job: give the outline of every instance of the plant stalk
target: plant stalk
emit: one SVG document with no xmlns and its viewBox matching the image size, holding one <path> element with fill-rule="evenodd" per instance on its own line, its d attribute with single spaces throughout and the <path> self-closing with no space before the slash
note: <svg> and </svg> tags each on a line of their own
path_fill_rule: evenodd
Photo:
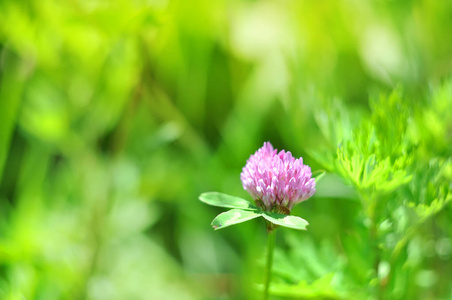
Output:
<svg viewBox="0 0 452 300">
<path fill-rule="evenodd" d="M 373 266 L 375 271 L 375 275 L 378 280 L 378 284 L 376 294 L 377 299 L 379 300 L 383 299 L 383 293 L 385 284 L 383 279 L 379 278 L 379 267 L 381 260 L 381 255 L 380 250 L 378 244 L 378 232 L 377 209 L 378 199 L 374 198 L 367 199 L 370 203 L 368 214 L 369 218 L 371 222 L 370 227 L 370 243 L 372 246 L 374 254 L 374 261 Z"/>
<path fill-rule="evenodd" d="M 267 244 L 267 248 L 266 267 L 265 274 L 264 291 L 264 295 L 263 300 L 267 300 L 269 296 L 269 287 L 271 279 L 271 274 L 273 259 L 273 253 L 275 241 L 276 231 L 276 229 L 269 229 L 268 231 Z"/>
</svg>

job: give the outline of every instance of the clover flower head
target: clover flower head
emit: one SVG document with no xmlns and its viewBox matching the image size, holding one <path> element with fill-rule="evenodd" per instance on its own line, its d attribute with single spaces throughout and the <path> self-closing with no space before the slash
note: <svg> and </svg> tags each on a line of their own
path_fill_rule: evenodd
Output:
<svg viewBox="0 0 452 300">
<path fill-rule="evenodd" d="M 289 214 L 294 205 L 308 199 L 316 192 L 315 185 L 315 180 L 312 176 L 311 170 L 309 166 L 303 164 L 303 158 L 295 159 L 290 152 L 282 150 L 278 153 L 273 147 L 270 142 L 265 142 L 262 148 L 258 149 L 253 155 L 251 155 L 241 173 L 241 180 L 244 188 L 254 199 L 257 205 L 268 211 L 276 211 L 282 213 Z"/>
</svg>

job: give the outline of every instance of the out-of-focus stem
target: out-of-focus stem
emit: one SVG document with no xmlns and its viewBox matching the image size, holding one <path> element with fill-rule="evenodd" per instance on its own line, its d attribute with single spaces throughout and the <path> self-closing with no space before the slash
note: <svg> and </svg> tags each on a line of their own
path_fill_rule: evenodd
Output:
<svg viewBox="0 0 452 300">
<path fill-rule="evenodd" d="M 377 225 L 378 227 L 377 218 L 377 198 L 371 198 L 367 201 L 371 201 L 368 210 L 368 216 L 370 220 L 370 242 L 372 246 L 374 254 L 374 263 L 373 263 L 376 276 L 378 279 L 379 273 L 378 275 L 379 270 L 380 260 L 380 250 L 378 244 L 378 232 Z M 381 282 L 379 282 L 377 288 L 377 298 L 382 300 L 383 294 L 383 287 Z"/>
<path fill-rule="evenodd" d="M 270 282 L 271 280 L 271 272 L 273 260 L 273 253 L 275 241 L 276 231 L 276 229 L 270 229 L 269 231 L 268 229 L 267 246 L 267 252 L 266 263 L 264 287 L 264 295 L 263 300 L 267 300 L 269 295 L 268 296 Z"/>
</svg>

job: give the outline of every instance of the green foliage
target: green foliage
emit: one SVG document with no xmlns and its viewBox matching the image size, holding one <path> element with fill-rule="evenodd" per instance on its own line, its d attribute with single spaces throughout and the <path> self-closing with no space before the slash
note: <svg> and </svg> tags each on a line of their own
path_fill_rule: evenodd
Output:
<svg viewBox="0 0 452 300">
<path fill-rule="evenodd" d="M 422 222 L 441 211 L 452 199 L 452 182 L 449 174 L 452 167 L 451 159 L 445 160 L 437 158 L 425 163 L 419 163 L 415 170 L 413 179 L 406 188 L 400 191 L 400 197 L 404 200 L 404 204 L 413 209 L 416 214 L 419 218 L 419 222 Z"/>
<path fill-rule="evenodd" d="M 215 230 L 222 229 L 226 227 L 244 222 L 258 217 L 262 216 L 261 212 L 257 210 L 251 210 L 253 211 L 238 209 L 231 209 L 230 211 L 224 212 L 220 214 L 212 221 L 211 225 Z"/>
<path fill-rule="evenodd" d="M 407 111 L 402 107 L 403 102 L 399 91 L 395 91 L 388 97 L 382 97 L 371 102 L 371 113 L 370 118 L 363 119 L 357 128 L 353 129 L 350 137 L 340 140 L 337 149 L 337 158 L 332 165 L 328 165 L 332 171 L 339 174 L 364 193 L 368 192 L 377 193 L 389 193 L 412 179 L 406 170 L 413 158 L 409 148 L 413 146 L 407 139 Z"/>
<path fill-rule="evenodd" d="M 2 71 L 6 72 L 10 75 L 0 82 L 0 105 L 0 120 L 2 120 L 0 128 L 0 180 L 1 182 L 4 167 L 7 157 L 14 127 L 17 117 L 19 106 L 20 106 L 22 90 L 23 90 L 21 83 L 22 80 L 17 68 L 14 64 L 18 64 L 17 58 L 11 57 L 7 64 L 5 64 Z"/>
<path fill-rule="evenodd" d="M 262 216 L 268 221 L 276 225 L 294 229 L 301 230 L 306 230 L 306 226 L 310 224 L 305 220 L 299 217 L 295 216 L 281 214 L 270 212 L 265 212 Z"/>
<path fill-rule="evenodd" d="M 367 266 L 362 265 L 364 278 L 368 278 L 367 272 L 372 272 L 370 288 L 369 292 L 379 295 L 403 293 L 397 289 L 398 274 L 406 247 L 428 220 L 446 208 L 451 199 L 450 155 L 446 160 L 438 153 L 427 149 L 436 149 L 435 145 L 429 146 L 418 134 L 420 129 L 416 119 L 421 115 L 420 111 L 433 109 L 431 101 L 427 101 L 424 106 L 410 106 L 400 89 L 396 89 L 390 96 L 381 96 L 376 100 L 370 101 L 370 116 L 362 117 L 352 130 L 352 134 L 348 136 L 346 132 L 342 133 L 329 133 L 324 131 L 332 128 L 324 118 L 316 118 L 326 137 L 333 144 L 332 137 L 337 136 L 345 137 L 337 141 L 336 157 L 324 152 L 329 150 L 321 150 L 312 154 L 331 172 L 341 176 L 345 182 L 352 184 L 357 191 L 362 204 L 363 214 L 362 222 L 366 229 L 361 234 L 371 241 L 368 247 L 363 246 L 362 250 L 371 253 L 373 262 Z M 347 242 L 348 238 L 344 240 L 349 259 L 353 252 Z M 339 107 L 342 113 L 347 113 L 345 108 Z M 448 126 L 446 121 L 440 126 Z M 415 270 L 418 265 L 410 265 Z M 344 121 L 348 118 L 345 114 Z M 350 127 L 345 126 L 345 131 Z"/>
<path fill-rule="evenodd" d="M 312 299 L 316 299 L 320 298 L 325 299 L 336 299 L 339 297 L 336 291 L 331 287 L 331 283 L 333 279 L 333 273 L 323 276 L 311 283 L 307 283 L 306 281 L 301 281 L 297 284 L 285 284 L 279 283 L 275 284 L 272 288 L 272 293 L 279 296 L 295 298 Z"/>
<path fill-rule="evenodd" d="M 210 205 L 219 207 L 232 208 L 242 209 L 249 210 L 255 210 L 258 208 L 247 200 L 237 197 L 231 196 L 226 194 L 215 192 L 210 192 L 208 193 L 204 193 L 199 196 L 199 199 L 203 202 Z"/>
<path fill-rule="evenodd" d="M 312 173 L 312 177 L 315 178 L 316 183 L 318 183 L 326 174 L 326 172 L 321 170 L 317 170 L 319 171 L 315 171 Z"/>
<path fill-rule="evenodd" d="M 253 205 L 249 202 L 243 199 L 236 197 L 216 192 L 202 193 L 199 198 L 201 201 L 207 204 L 220 207 L 234 208 L 226 212 L 219 214 L 211 223 L 212 227 L 216 230 L 247 221 L 261 216 L 272 224 L 299 230 L 306 230 L 308 222 L 300 217 L 281 214 L 279 213 L 265 211 Z"/>
</svg>

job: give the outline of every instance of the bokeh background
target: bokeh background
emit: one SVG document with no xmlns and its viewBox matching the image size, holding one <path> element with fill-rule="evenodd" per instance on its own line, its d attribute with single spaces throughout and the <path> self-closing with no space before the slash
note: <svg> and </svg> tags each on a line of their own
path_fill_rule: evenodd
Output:
<svg viewBox="0 0 452 300">
<path fill-rule="evenodd" d="M 260 280 L 265 241 L 265 226 L 258 220 L 216 232 L 211 229 L 210 222 L 221 210 L 197 201 L 201 192 L 218 191 L 250 199 L 242 188 L 239 175 L 248 157 L 268 140 L 277 148 L 289 150 L 317 170 L 324 167 L 310 154 L 327 143 L 314 116 L 317 110 L 341 103 L 351 114 L 369 111 L 369 99 L 402 88 L 405 100 L 414 107 L 445 82 L 452 73 L 452 1 L 429 1 L 280 1 L 198 0 L 112 1 L 0 0 L 0 299 L 255 299 Z M 307 232 L 280 231 L 275 260 L 277 277 L 289 283 L 279 295 L 282 299 L 295 298 L 369 299 L 367 294 L 344 293 L 335 288 L 332 268 L 351 262 L 336 254 L 341 247 L 339 236 L 346 230 L 353 231 L 360 210 L 354 189 L 330 173 L 318 186 L 316 196 L 293 210 L 311 223 Z M 418 272 L 400 284 L 412 290 L 411 299 L 451 299 L 451 209 L 449 205 L 430 222 L 413 245 Z M 451 157 L 450 139 L 430 139 L 442 157 Z M 451 109 L 447 104 L 441 111 L 446 121 L 433 123 L 450 136 Z M 356 253 L 356 265 L 367 258 L 365 253 Z M 452 98 L 451 88 L 444 90 L 445 102 Z"/>
</svg>

